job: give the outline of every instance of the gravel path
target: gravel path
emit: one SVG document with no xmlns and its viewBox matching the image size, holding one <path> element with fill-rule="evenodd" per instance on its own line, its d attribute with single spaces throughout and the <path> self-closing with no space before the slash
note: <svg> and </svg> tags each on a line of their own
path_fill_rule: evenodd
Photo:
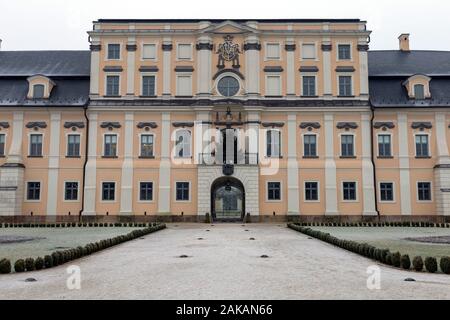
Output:
<svg viewBox="0 0 450 320">
<path fill-rule="evenodd" d="M 82 290 L 68 290 L 66 286 L 67 275 L 66 270 L 67 265 L 45 271 L 0 276 L 0 299 L 188 299 L 241 299 L 245 300 L 262 299 L 450 299 L 450 276 L 440 274 L 414 273 L 381 266 L 381 290 L 368 290 L 366 284 L 368 267 L 377 263 L 313 239 L 289 229 L 285 225 L 265 224 L 252 224 L 244 226 L 236 224 L 220 224 L 213 226 L 201 224 L 173 224 L 167 229 L 74 262 L 81 267 Z M 407 277 L 415 278 L 417 282 L 404 282 Z M 24 282 L 28 278 L 35 278 L 38 282 Z M 260 257 L 268 254 L 266 260 Z M 179 258 L 185 254 L 189 258 Z"/>
</svg>

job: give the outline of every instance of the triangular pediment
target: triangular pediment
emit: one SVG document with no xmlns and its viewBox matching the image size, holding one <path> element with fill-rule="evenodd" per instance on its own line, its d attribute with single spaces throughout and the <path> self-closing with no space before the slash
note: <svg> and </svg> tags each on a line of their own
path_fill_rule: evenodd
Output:
<svg viewBox="0 0 450 320">
<path fill-rule="evenodd" d="M 250 27 L 243 24 L 238 23 L 231 20 L 226 20 L 228 21 L 220 22 L 222 23 L 212 25 L 200 31 L 202 33 L 226 34 L 237 34 L 252 33 L 256 33 L 259 31 L 258 30 Z"/>
</svg>

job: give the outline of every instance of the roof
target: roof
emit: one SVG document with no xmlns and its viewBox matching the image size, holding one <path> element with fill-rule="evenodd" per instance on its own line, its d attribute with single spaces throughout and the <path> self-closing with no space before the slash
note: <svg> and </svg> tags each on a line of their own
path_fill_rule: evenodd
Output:
<svg viewBox="0 0 450 320">
<path fill-rule="evenodd" d="M 93 23 L 197 23 L 205 21 L 208 21 L 212 23 L 221 23 L 227 21 L 233 21 L 239 23 L 243 23 L 252 21 L 256 21 L 262 23 L 323 23 L 327 22 L 334 23 L 355 23 L 366 22 L 359 19 L 253 19 L 204 19 L 99 19 Z"/>
<path fill-rule="evenodd" d="M 38 74 L 41 74 L 49 77 L 60 76 L 90 76 L 90 51 L 0 51 L 0 77 L 11 76 L 22 76 L 26 77 Z"/>
<path fill-rule="evenodd" d="M 384 76 L 411 76 L 415 74 L 423 74 L 431 77 L 435 76 L 450 75 L 450 51 L 417 51 L 403 52 L 399 50 L 391 51 L 369 51 L 369 77 Z"/>
<path fill-rule="evenodd" d="M 27 99 L 28 87 L 28 81 L 23 78 L 0 78 L 0 106 L 62 106 L 67 107 L 72 106 L 76 106 L 80 107 L 85 106 L 89 99 L 89 78 L 74 77 L 69 79 L 67 78 L 52 78 L 55 84 L 49 99 L 38 99 L 40 100 Z"/>
</svg>

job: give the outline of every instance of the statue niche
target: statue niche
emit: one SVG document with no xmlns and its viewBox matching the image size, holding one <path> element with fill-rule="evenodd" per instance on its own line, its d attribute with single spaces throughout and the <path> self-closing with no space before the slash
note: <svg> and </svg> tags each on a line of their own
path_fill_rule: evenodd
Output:
<svg viewBox="0 0 450 320">
<path fill-rule="evenodd" d="M 241 53 L 239 44 L 233 44 L 233 37 L 229 35 L 224 37 L 225 42 L 219 45 L 217 53 L 219 56 L 218 69 L 225 69 L 225 62 L 232 62 L 232 66 L 235 70 L 240 68 L 239 57 L 240 52 Z"/>
</svg>

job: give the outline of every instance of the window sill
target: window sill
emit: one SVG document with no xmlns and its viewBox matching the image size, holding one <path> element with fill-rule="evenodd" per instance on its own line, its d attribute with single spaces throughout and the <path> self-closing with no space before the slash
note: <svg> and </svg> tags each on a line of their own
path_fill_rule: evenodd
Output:
<svg viewBox="0 0 450 320">
<path fill-rule="evenodd" d="M 118 156 L 102 156 L 102 158 L 107 159 L 118 159 Z"/>
<path fill-rule="evenodd" d="M 41 156 L 37 156 L 29 155 L 28 158 L 43 158 L 42 154 Z"/>
<path fill-rule="evenodd" d="M 139 98 L 152 98 L 153 99 L 158 97 L 155 95 L 140 95 Z"/>
<path fill-rule="evenodd" d="M 339 95 L 336 97 L 341 98 L 355 98 L 355 96 L 353 95 Z"/>
<path fill-rule="evenodd" d="M 122 96 L 120 95 L 104 95 L 104 98 L 122 98 Z"/>
<path fill-rule="evenodd" d="M 155 156 L 139 156 L 139 159 L 155 159 Z"/>
<path fill-rule="evenodd" d="M 304 98 L 319 98 L 319 96 L 315 95 L 312 96 L 308 95 L 302 95 L 299 97 Z"/>
<path fill-rule="evenodd" d="M 419 159 L 432 159 L 432 157 L 430 156 L 417 156 L 414 158 Z"/>
<path fill-rule="evenodd" d="M 392 156 L 379 156 L 376 158 L 381 159 L 394 159 L 394 157 Z"/>
<path fill-rule="evenodd" d="M 193 96 L 191 95 L 176 95 L 175 98 L 182 99 L 193 98 Z"/>
<path fill-rule="evenodd" d="M 267 159 L 283 159 L 283 156 L 266 156 Z"/>
<path fill-rule="evenodd" d="M 340 159 L 357 159 L 357 157 L 355 156 L 340 156 Z"/>
<path fill-rule="evenodd" d="M 281 98 L 284 96 L 280 95 L 265 95 L 265 98 Z"/>
<path fill-rule="evenodd" d="M 303 156 L 303 159 L 319 159 L 319 156 Z"/>
<path fill-rule="evenodd" d="M 66 156 L 66 158 L 71 159 L 79 159 L 82 157 L 80 156 Z"/>
</svg>

